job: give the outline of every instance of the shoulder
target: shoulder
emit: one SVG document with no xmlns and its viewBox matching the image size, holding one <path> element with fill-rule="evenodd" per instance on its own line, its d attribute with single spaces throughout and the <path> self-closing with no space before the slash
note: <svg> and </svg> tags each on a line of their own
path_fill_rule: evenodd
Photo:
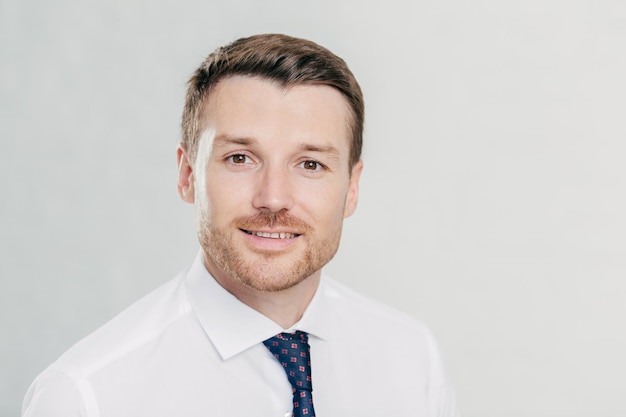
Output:
<svg viewBox="0 0 626 417">
<path fill-rule="evenodd" d="M 360 293 L 325 275 L 324 279 L 325 293 L 329 307 L 333 312 L 334 317 L 344 320 L 352 326 L 362 327 L 370 334 L 375 331 L 382 332 L 401 332 L 406 335 L 412 335 L 429 341 L 433 339 L 430 331 L 426 325 L 414 317 L 395 308 Z"/>
<path fill-rule="evenodd" d="M 423 323 L 415 318 L 392 307 L 357 292 L 325 275 L 324 280 L 324 291 L 332 319 L 333 339 L 344 345 L 359 345 L 358 351 L 351 350 L 351 355 L 360 355 L 363 360 L 359 363 L 368 363 L 367 370 L 368 374 L 389 375 L 388 380 L 402 381 L 407 375 L 420 375 L 405 384 L 415 387 L 420 380 L 433 415 L 444 416 L 457 416 L 455 394 L 447 374 L 437 342 L 430 329 Z"/>
<path fill-rule="evenodd" d="M 183 272 L 134 303 L 111 320 L 73 346 L 37 377 L 30 387 L 25 397 L 23 407 L 23 416 L 65 416 L 69 415 L 80 416 L 94 414 L 90 409 L 95 403 L 90 381 L 93 376 L 117 364 L 125 363 L 144 349 L 148 349 L 159 340 L 163 340 L 178 323 L 184 323 L 191 310 L 184 287 L 186 273 Z"/>
<path fill-rule="evenodd" d="M 64 372 L 52 365 L 39 375 L 30 387 L 24 398 L 22 412 L 22 417 L 29 417 L 40 416 L 53 417 L 82 416 L 87 414 L 81 390 L 78 384 Z"/>
<path fill-rule="evenodd" d="M 190 311 L 190 306 L 184 290 L 184 279 L 186 274 L 183 272 L 143 297 L 92 333 L 75 344 L 67 351 L 37 379 L 41 382 L 42 377 L 46 381 L 56 377 L 61 381 L 67 378 L 77 381 L 85 379 L 123 357 L 162 336 L 169 328 L 188 315 Z"/>
<path fill-rule="evenodd" d="M 103 366 L 130 351 L 139 347 L 162 334 L 174 323 L 189 313 L 190 307 L 183 288 L 185 274 L 182 273 L 141 298 L 101 327 L 73 346 L 55 363 L 57 367 L 71 373 L 85 371 L 94 372 L 98 366 Z"/>
</svg>

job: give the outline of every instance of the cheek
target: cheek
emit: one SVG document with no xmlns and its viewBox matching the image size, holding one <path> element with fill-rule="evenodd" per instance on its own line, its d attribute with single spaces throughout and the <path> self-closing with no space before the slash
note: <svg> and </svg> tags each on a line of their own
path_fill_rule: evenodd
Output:
<svg viewBox="0 0 626 417">
<path fill-rule="evenodd" d="M 205 206 L 214 219 L 218 219 L 224 217 L 232 217 L 236 216 L 245 208 L 249 206 L 249 193 L 244 184 L 232 184 L 227 178 L 214 176 L 212 179 L 208 178 L 206 182 L 206 186 L 202 194 L 206 202 Z"/>
<path fill-rule="evenodd" d="M 341 189 L 326 189 L 319 193 L 307 193 L 304 197 L 304 202 L 300 205 L 306 209 L 317 224 L 332 229 L 339 227 L 343 224 L 345 201 L 345 191 Z"/>
</svg>

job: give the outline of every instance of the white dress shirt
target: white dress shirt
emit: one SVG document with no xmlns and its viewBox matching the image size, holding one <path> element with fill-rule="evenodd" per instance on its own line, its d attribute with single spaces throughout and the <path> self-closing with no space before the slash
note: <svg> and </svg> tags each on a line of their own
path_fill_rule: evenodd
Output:
<svg viewBox="0 0 626 417">
<path fill-rule="evenodd" d="M 218 284 L 206 270 L 199 255 L 190 269 L 141 299 L 91 335 L 79 342 L 36 378 L 26 395 L 23 407 L 23 417 L 142 417 L 219 417 L 277 417 L 292 416 L 292 391 L 283 368 L 261 342 L 284 331 L 279 325 L 242 303 Z M 323 275 L 316 293 L 300 321 L 290 329 L 308 332 L 311 349 L 313 397 L 317 417 L 359 416 L 448 417 L 457 416 L 455 398 L 445 375 L 438 350 L 431 334 L 423 325 L 410 317 L 360 295 Z"/>
</svg>

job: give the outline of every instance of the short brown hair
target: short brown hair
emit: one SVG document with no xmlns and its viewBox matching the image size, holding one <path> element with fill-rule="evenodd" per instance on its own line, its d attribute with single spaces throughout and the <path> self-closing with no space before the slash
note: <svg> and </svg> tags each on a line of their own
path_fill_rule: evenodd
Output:
<svg viewBox="0 0 626 417">
<path fill-rule="evenodd" d="M 314 42 L 279 34 L 264 34 L 239 39 L 212 52 L 195 72 L 189 82 L 182 119 L 182 145 L 195 161 L 199 137 L 203 126 L 200 119 L 210 91 L 221 79 L 236 75 L 257 76 L 274 81 L 285 87 L 301 84 L 316 84 L 334 87 L 346 98 L 351 108 L 352 118 L 350 125 L 351 133 L 350 157 L 349 162 L 351 168 L 361 157 L 364 116 L 364 102 L 362 92 L 358 83 L 344 60 Z"/>
</svg>

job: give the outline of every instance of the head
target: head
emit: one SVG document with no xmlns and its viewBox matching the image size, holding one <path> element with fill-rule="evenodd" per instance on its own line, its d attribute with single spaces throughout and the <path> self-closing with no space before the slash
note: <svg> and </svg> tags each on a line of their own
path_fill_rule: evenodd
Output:
<svg viewBox="0 0 626 417">
<path fill-rule="evenodd" d="M 237 75 L 254 76 L 272 81 L 286 88 L 296 85 L 324 85 L 334 88 L 342 94 L 350 106 L 351 118 L 349 123 L 350 133 L 350 150 L 349 169 L 361 158 L 364 121 L 364 100 L 359 84 L 343 59 L 337 56 L 325 48 L 313 42 L 280 34 L 267 34 L 242 38 L 216 50 L 207 57 L 190 79 L 182 119 L 182 138 L 181 145 L 195 161 L 200 136 L 206 127 L 203 116 L 212 89 L 223 79 Z"/>
<path fill-rule="evenodd" d="M 206 267 L 220 283 L 234 293 L 239 286 L 258 291 L 279 291 L 288 289 L 314 276 L 319 277 L 319 271 L 335 254 L 339 243 L 343 221 L 356 207 L 359 180 L 362 164 L 360 158 L 363 122 L 363 100 L 359 86 L 344 62 L 327 50 L 311 42 L 280 35 L 262 35 L 239 40 L 211 54 L 191 78 L 183 116 L 183 139 L 178 151 L 179 165 L 179 193 L 185 201 L 196 204 L 198 213 L 198 232 Z"/>
</svg>

